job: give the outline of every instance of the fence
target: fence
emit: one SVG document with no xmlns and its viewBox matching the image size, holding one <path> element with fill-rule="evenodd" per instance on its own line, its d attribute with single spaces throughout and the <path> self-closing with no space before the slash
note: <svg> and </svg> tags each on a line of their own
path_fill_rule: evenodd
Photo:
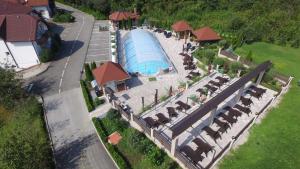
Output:
<svg viewBox="0 0 300 169">
<path fill-rule="evenodd" d="M 133 116 L 133 121 L 137 123 L 144 131 L 146 133 L 149 135 L 151 135 L 151 129 L 147 126 L 146 122 L 143 121 L 145 120 L 140 119 L 134 115 Z"/>
<path fill-rule="evenodd" d="M 225 57 L 227 57 L 233 60 L 237 60 L 238 58 L 238 56 L 232 53 L 225 50 L 220 50 L 220 53 L 219 54 Z"/>
<path fill-rule="evenodd" d="M 168 151 L 171 151 L 171 142 L 161 134 L 157 131 L 155 130 L 154 129 L 153 134 L 154 138 L 158 140 Z"/>
<path fill-rule="evenodd" d="M 270 105 L 274 98 L 272 98 L 261 110 L 257 113 L 258 117 L 262 112 L 264 112 L 265 109 Z"/>
<path fill-rule="evenodd" d="M 183 164 L 189 169 L 202 169 L 203 167 L 199 165 L 195 166 L 197 165 L 195 165 L 188 159 L 184 156 L 176 149 L 175 153 L 175 157 Z"/>
<path fill-rule="evenodd" d="M 236 139 L 240 137 L 240 135 L 242 135 L 247 128 L 252 124 L 255 119 L 255 117 L 251 119 L 250 122 L 248 122 L 246 126 L 235 136 L 232 138 Z"/>
<path fill-rule="evenodd" d="M 212 160 L 205 168 L 206 169 L 208 169 L 212 167 L 217 160 L 221 157 L 222 157 L 222 156 L 225 152 L 226 150 L 230 148 L 232 142 L 229 142 L 220 152 L 219 154 L 215 156 Z"/>
</svg>

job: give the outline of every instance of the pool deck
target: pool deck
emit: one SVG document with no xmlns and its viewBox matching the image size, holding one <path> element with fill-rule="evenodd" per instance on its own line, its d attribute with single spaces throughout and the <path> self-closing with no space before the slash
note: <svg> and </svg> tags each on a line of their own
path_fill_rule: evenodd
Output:
<svg viewBox="0 0 300 169">
<path fill-rule="evenodd" d="M 149 81 L 149 77 L 143 77 L 133 78 L 127 82 L 130 89 L 125 91 L 119 92 L 115 94 L 119 99 L 119 100 L 124 102 L 129 105 L 135 114 L 139 114 L 142 109 L 142 102 L 141 98 L 144 97 L 145 106 L 152 104 L 154 101 L 155 90 L 158 89 L 158 98 L 167 95 L 171 85 L 174 91 L 178 90 L 179 82 L 187 82 L 188 79 L 186 77 L 191 70 L 184 70 L 183 61 L 182 56 L 178 54 L 181 53 L 184 42 L 184 40 L 176 40 L 175 37 L 166 38 L 163 33 L 158 33 L 152 32 L 156 37 L 172 63 L 176 69 L 176 73 L 170 73 L 156 76 L 156 81 Z M 120 31 L 121 40 L 128 31 Z M 204 74 L 204 71 L 198 68 L 194 71 L 198 71 L 202 74 Z M 119 50 L 119 55 L 122 52 Z"/>
</svg>

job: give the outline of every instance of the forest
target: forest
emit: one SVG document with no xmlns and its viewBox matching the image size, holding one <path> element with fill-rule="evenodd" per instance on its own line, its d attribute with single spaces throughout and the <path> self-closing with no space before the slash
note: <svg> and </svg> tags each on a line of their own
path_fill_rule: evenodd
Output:
<svg viewBox="0 0 300 169">
<path fill-rule="evenodd" d="M 215 29 L 221 35 L 225 38 L 229 38 L 235 43 L 239 43 L 239 44 L 256 42 L 260 41 L 277 44 L 283 46 L 287 45 L 297 48 L 300 46 L 300 1 L 292 0 L 205 0 L 126 0 L 58 0 L 75 6 L 87 8 L 95 11 L 104 18 L 108 18 L 108 16 L 111 12 L 119 10 L 133 10 L 135 7 L 141 16 L 141 20 L 142 24 L 146 20 L 153 25 L 164 28 L 169 28 L 175 21 L 184 19 L 188 21 L 194 29 L 205 26 L 209 26 Z"/>
</svg>

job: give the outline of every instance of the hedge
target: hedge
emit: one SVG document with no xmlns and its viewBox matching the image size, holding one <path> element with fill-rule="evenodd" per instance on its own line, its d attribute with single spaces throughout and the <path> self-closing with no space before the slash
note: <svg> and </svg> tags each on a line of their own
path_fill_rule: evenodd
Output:
<svg viewBox="0 0 300 169">
<path fill-rule="evenodd" d="M 94 78 L 89 64 L 85 63 L 84 66 L 85 72 L 86 80 L 90 82 L 94 80 Z"/>
<path fill-rule="evenodd" d="M 82 80 L 80 80 L 80 82 L 83 94 L 85 101 L 87 107 L 89 112 L 93 111 L 95 108 L 93 102 L 93 101 L 90 94 L 88 89 L 84 81 Z"/>
<path fill-rule="evenodd" d="M 104 127 L 102 122 L 96 118 L 94 117 L 92 120 L 97 131 L 102 141 L 112 157 L 117 164 L 120 169 L 126 169 L 131 168 L 128 164 L 126 160 L 120 152 L 117 147 L 108 143 L 107 140 L 108 134 Z"/>
</svg>

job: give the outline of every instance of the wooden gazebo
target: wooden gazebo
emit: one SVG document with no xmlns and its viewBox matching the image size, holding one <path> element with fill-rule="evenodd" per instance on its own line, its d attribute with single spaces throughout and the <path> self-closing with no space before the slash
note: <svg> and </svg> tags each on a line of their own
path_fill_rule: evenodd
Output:
<svg viewBox="0 0 300 169">
<path fill-rule="evenodd" d="M 180 21 L 179 21 L 173 24 L 172 26 L 172 30 L 175 32 L 178 39 L 184 39 L 182 38 L 186 39 L 189 38 L 192 31 L 192 28 L 191 27 L 186 21 L 182 20 Z"/>
<path fill-rule="evenodd" d="M 118 11 L 114 12 L 109 15 L 109 19 L 114 25 L 115 26 L 119 26 L 121 22 L 126 22 L 131 21 L 133 25 L 136 25 L 138 20 L 140 16 L 135 12 Z"/>
<path fill-rule="evenodd" d="M 219 41 L 221 38 L 214 30 L 209 27 L 205 27 L 198 29 L 194 31 L 193 32 L 194 37 L 195 35 L 196 41 L 198 41 L 199 43 L 214 42 Z"/>
</svg>

